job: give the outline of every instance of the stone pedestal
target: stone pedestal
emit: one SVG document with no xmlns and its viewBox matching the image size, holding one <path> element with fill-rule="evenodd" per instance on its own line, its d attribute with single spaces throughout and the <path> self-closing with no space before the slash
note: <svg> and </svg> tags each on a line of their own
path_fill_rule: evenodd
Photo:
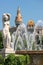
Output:
<svg viewBox="0 0 43 65">
<path fill-rule="evenodd" d="M 1 55 L 2 53 L 3 57 L 5 57 L 9 54 L 14 53 L 15 55 L 15 51 L 11 48 L 3 48 L 0 53 Z"/>
</svg>

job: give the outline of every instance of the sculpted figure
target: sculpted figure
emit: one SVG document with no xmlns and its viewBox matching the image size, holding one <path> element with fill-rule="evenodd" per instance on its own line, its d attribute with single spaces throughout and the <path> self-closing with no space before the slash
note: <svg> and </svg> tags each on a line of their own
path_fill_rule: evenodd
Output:
<svg viewBox="0 0 43 65">
<path fill-rule="evenodd" d="M 10 48 L 11 38 L 9 30 L 10 25 L 9 24 L 10 18 L 10 14 L 6 13 L 8 14 L 4 13 L 6 14 L 3 14 L 3 20 L 2 18 L 3 22 L 3 42 L 4 48 Z"/>
</svg>

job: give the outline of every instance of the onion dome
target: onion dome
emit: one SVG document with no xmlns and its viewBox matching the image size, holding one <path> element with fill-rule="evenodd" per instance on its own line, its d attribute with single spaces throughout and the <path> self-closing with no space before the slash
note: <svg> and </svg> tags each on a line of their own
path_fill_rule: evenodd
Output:
<svg viewBox="0 0 43 65">
<path fill-rule="evenodd" d="M 15 19 L 15 23 L 17 26 L 22 23 L 22 18 L 20 10 L 20 8 L 18 8 L 17 13 L 17 15 Z"/>
<path fill-rule="evenodd" d="M 33 20 L 29 20 L 28 24 L 27 25 L 27 26 L 32 27 L 35 25 Z"/>
</svg>

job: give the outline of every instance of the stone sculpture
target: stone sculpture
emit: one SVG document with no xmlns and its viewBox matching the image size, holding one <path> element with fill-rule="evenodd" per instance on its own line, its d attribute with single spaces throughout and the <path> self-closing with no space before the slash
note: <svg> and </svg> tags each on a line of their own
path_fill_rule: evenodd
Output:
<svg viewBox="0 0 43 65">
<path fill-rule="evenodd" d="M 10 48 L 11 38 L 9 30 L 10 24 L 9 26 L 10 20 L 10 14 L 6 13 L 4 13 L 3 16 L 2 21 L 3 19 L 3 44 L 5 48 Z"/>
</svg>

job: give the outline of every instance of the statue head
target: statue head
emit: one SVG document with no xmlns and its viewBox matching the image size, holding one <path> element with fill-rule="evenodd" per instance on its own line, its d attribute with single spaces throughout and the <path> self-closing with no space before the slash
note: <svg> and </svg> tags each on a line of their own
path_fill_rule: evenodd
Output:
<svg viewBox="0 0 43 65">
<path fill-rule="evenodd" d="M 10 20 L 10 14 L 8 13 L 4 13 L 2 17 L 3 25 L 4 27 L 5 25 L 9 27 L 10 25 L 9 26 Z"/>
<path fill-rule="evenodd" d="M 9 21 L 10 19 L 10 14 L 8 13 L 4 13 L 2 17 L 4 18 L 2 18 L 3 22 Z"/>
</svg>

